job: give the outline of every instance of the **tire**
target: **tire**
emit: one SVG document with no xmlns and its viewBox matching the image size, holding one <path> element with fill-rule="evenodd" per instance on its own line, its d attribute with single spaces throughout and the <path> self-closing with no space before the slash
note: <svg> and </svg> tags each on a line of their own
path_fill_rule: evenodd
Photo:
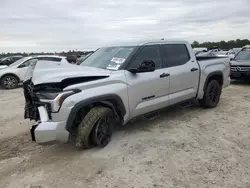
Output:
<svg viewBox="0 0 250 188">
<path fill-rule="evenodd" d="M 203 99 L 200 100 L 200 105 L 206 108 L 212 108 L 216 107 L 219 102 L 221 93 L 222 87 L 217 80 L 211 80 L 207 85 L 204 94 Z"/>
<path fill-rule="evenodd" d="M 4 89 L 13 89 L 17 88 L 19 81 L 17 77 L 12 75 L 5 75 L 7 76 L 3 76 L 3 78 L 1 80 L 1 87 Z"/>
<path fill-rule="evenodd" d="M 93 107 L 84 118 L 78 127 L 76 135 L 76 142 L 75 144 L 77 148 L 83 148 L 87 149 L 92 147 L 95 146 L 104 147 L 110 142 L 112 134 L 112 131 L 114 123 L 114 115 L 111 109 L 110 109 L 106 107 L 98 106 L 100 107 Z M 107 123 L 108 122 L 103 120 L 107 119 L 111 120 Z M 102 131 L 106 130 L 106 132 Z"/>
</svg>

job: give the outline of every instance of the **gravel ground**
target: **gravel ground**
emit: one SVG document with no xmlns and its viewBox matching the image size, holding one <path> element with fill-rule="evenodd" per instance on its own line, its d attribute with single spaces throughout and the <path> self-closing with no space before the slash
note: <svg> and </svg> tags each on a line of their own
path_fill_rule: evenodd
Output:
<svg viewBox="0 0 250 188">
<path fill-rule="evenodd" d="M 224 90 L 219 106 L 213 109 L 203 109 L 197 106 L 187 108 L 175 107 L 162 111 L 160 117 L 152 121 L 138 120 L 120 128 L 115 132 L 109 145 L 103 149 L 95 148 L 88 150 L 76 150 L 71 144 L 63 144 L 42 146 L 32 142 L 29 133 L 29 128 L 32 122 L 23 119 L 23 97 L 21 88 L 9 91 L 0 90 L 0 175 L 0 187 L 6 188 L 45 188 L 50 187 L 57 188 L 91 187 L 95 188 L 102 187 L 132 188 L 171 187 L 182 188 L 225 187 L 250 188 L 250 115 L 250 85 L 243 83 L 234 83 Z"/>
</svg>

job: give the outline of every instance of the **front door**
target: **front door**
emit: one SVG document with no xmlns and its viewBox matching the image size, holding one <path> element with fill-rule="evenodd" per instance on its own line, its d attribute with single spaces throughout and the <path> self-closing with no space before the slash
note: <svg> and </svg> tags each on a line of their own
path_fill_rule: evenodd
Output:
<svg viewBox="0 0 250 188">
<path fill-rule="evenodd" d="M 156 110 L 163 107 L 167 106 L 169 102 L 168 94 L 169 90 L 169 74 L 167 69 L 163 67 L 160 46 L 158 45 L 146 45 L 141 48 L 135 56 L 133 60 L 129 64 L 127 70 L 125 71 L 128 87 L 128 91 L 130 110 L 130 118 L 137 116 Z M 133 68 L 137 68 L 144 60 L 151 60 L 155 63 L 156 69 L 154 72 L 138 73 L 134 74 L 128 71 L 128 69 Z"/>
</svg>

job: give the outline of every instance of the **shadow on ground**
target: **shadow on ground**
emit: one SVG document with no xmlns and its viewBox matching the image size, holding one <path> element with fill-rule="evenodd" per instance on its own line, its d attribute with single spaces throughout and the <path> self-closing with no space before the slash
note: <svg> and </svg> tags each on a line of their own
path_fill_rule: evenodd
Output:
<svg viewBox="0 0 250 188">
<path fill-rule="evenodd" d="M 250 85 L 250 79 L 248 80 L 231 80 L 231 84 L 236 85 Z"/>
<path fill-rule="evenodd" d="M 0 85 L 0 92 L 1 90 L 4 91 L 14 91 L 23 87 L 22 85 L 18 85 L 17 88 L 13 89 L 3 89 Z"/>
</svg>

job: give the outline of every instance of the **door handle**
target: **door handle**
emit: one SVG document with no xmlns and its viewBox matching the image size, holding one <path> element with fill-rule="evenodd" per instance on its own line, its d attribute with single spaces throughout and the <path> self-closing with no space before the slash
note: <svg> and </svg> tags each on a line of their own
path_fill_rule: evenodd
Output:
<svg viewBox="0 0 250 188">
<path fill-rule="evenodd" d="M 194 67 L 189 71 L 194 72 L 198 70 L 199 69 Z"/>
<path fill-rule="evenodd" d="M 160 78 L 162 78 L 170 76 L 170 74 L 168 73 L 162 73 L 160 76 Z"/>
</svg>

